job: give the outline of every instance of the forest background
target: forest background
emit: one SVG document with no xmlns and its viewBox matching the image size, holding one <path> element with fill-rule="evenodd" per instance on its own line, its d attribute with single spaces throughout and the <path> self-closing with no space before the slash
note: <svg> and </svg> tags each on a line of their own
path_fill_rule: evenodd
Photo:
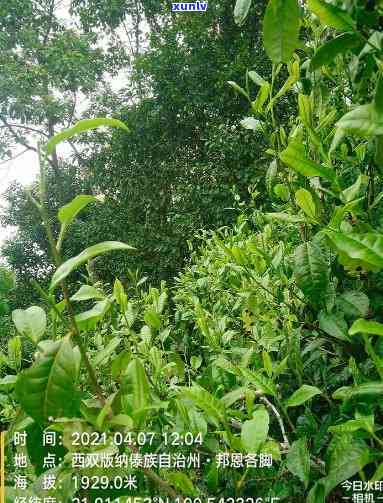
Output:
<svg viewBox="0 0 383 503">
<path fill-rule="evenodd" d="M 66 26 L 62 2 L 52 1 L 33 2 L 17 0 L 11 4 L 4 2 L 1 7 L 1 41 L 0 52 L 2 75 L 0 91 L 1 113 L 0 144 L 3 161 L 24 151 L 36 152 L 36 143 L 81 118 L 100 115 L 118 117 L 130 124 L 131 135 L 94 133 L 72 143 L 65 156 L 54 155 L 49 173 L 52 191 L 48 205 L 52 214 L 74 194 L 89 193 L 106 197 L 103 204 L 84 212 L 73 226 L 71 239 L 64 242 L 63 254 L 69 257 L 102 239 L 127 241 L 140 250 L 136 256 L 128 258 L 122 254 L 97 262 L 97 272 L 104 281 L 138 269 L 153 282 L 171 278 L 181 269 L 188 252 L 188 243 L 200 229 L 211 229 L 232 223 L 238 215 L 232 205 L 236 194 L 247 199 L 249 186 L 255 182 L 263 161 L 262 137 L 251 135 L 239 126 L 240 114 L 246 111 L 246 101 L 234 94 L 227 81 L 241 80 L 247 68 L 256 66 L 267 78 L 272 66 L 265 56 L 260 37 L 260 24 L 266 2 L 257 2 L 247 25 L 240 28 L 234 23 L 232 2 L 212 2 L 206 14 L 171 15 L 171 2 L 75 1 L 65 16 L 71 16 L 72 27 Z M 32 277 L 45 281 L 52 268 L 47 242 L 36 210 L 26 197 L 23 187 L 14 182 L 6 191 L 1 217 L 2 226 L 13 226 L 18 230 L 2 248 L 2 255 L 16 273 L 17 286 L 14 292 L 18 307 L 27 305 L 37 296 L 31 284 Z"/>
</svg>

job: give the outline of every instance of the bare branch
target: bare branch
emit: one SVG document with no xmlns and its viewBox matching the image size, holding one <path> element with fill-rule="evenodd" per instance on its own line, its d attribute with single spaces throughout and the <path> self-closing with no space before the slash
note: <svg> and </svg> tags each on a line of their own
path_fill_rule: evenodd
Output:
<svg viewBox="0 0 383 503">
<path fill-rule="evenodd" d="M 269 407 L 276 417 L 278 421 L 282 434 L 284 444 L 286 448 L 290 447 L 289 441 L 287 436 L 281 416 L 278 411 L 275 407 L 265 396 L 261 396 L 260 399 L 262 401 Z"/>
<path fill-rule="evenodd" d="M 5 164 L 14 160 L 21 156 L 28 151 L 27 147 L 26 149 L 14 156 L 8 159 L 1 161 L 0 164 L 1 165 Z"/>
<path fill-rule="evenodd" d="M 72 141 L 68 141 L 69 144 L 74 152 L 76 157 L 81 164 L 85 164 L 85 158 L 82 157 L 80 153 L 76 147 L 73 143 Z"/>
<path fill-rule="evenodd" d="M 18 144 L 19 144 L 23 145 L 26 149 L 31 150 L 37 153 L 38 151 L 36 148 L 30 145 L 14 131 L 14 127 L 7 122 L 2 116 L 1 119 L 5 127 L 7 127 L 10 132 Z"/>
<path fill-rule="evenodd" d="M 16 124 L 5 123 L 4 125 L 0 126 L 0 130 L 2 128 L 11 128 L 9 127 L 15 128 L 19 128 L 42 135 L 46 137 L 49 137 L 48 134 L 43 131 L 37 129 L 30 126 L 28 126 Z M 3 122 L 5 122 L 4 119 Z"/>
</svg>

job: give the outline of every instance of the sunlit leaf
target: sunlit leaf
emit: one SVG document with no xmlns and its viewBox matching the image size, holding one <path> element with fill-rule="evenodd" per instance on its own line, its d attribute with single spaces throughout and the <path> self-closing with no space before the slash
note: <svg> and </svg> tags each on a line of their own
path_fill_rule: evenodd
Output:
<svg viewBox="0 0 383 503">
<path fill-rule="evenodd" d="M 315 396 L 323 393 L 316 387 L 308 385 L 303 385 L 297 390 L 286 400 L 285 405 L 287 407 L 293 407 L 301 405 Z"/>
<path fill-rule="evenodd" d="M 269 0 L 266 10 L 263 22 L 263 36 L 265 49 L 269 57 L 273 63 L 288 63 L 299 44 L 300 14 L 299 4 L 297 0 Z"/>
<path fill-rule="evenodd" d="M 327 42 L 318 49 L 311 60 L 310 66 L 312 71 L 313 71 L 324 65 L 328 65 L 334 61 L 337 56 L 343 54 L 356 47 L 360 44 L 360 38 L 354 33 L 344 33 Z"/>
<path fill-rule="evenodd" d="M 353 234 L 346 234 L 341 232 L 331 231 L 326 231 L 326 234 L 337 251 L 339 255 L 339 260 L 341 264 L 349 268 L 355 269 L 359 267 L 369 270 L 378 271 L 383 267 L 383 235 L 375 233 Z"/>
<path fill-rule="evenodd" d="M 331 395 L 335 399 L 343 400 L 347 400 L 353 397 L 372 396 L 379 395 L 383 395 L 383 382 L 368 382 L 368 383 L 357 385 L 359 386 L 345 386 L 338 389 Z"/>
<path fill-rule="evenodd" d="M 59 209 L 58 214 L 58 218 L 61 223 L 61 227 L 57 245 L 57 248 L 60 249 L 63 240 L 66 232 L 68 228 L 75 218 L 80 211 L 92 202 L 100 202 L 100 198 L 94 196 L 86 195 L 77 195 L 71 202 L 64 206 Z"/>
<path fill-rule="evenodd" d="M 363 333 L 371 335 L 376 335 L 383 336 L 383 324 L 375 321 L 362 319 L 357 319 L 353 324 L 349 330 L 349 333 L 351 336 L 359 333 Z"/>
<path fill-rule="evenodd" d="M 73 271 L 91 259 L 101 254 L 111 251 L 128 251 L 135 249 L 129 245 L 120 242 L 110 241 L 105 242 L 94 245 L 86 249 L 78 255 L 66 261 L 57 269 L 52 278 L 50 287 L 51 291 Z"/>
<path fill-rule="evenodd" d="M 354 31 L 356 27 L 353 19 L 349 16 L 347 12 L 337 7 L 322 0 L 308 0 L 307 3 L 308 7 L 319 19 L 322 24 L 332 27 L 339 30 L 346 31 Z"/>
<path fill-rule="evenodd" d="M 378 113 L 374 106 L 371 104 L 362 105 L 355 108 L 343 116 L 337 123 L 337 127 L 343 131 L 367 138 L 376 135 L 383 135 L 383 113 Z"/>
<path fill-rule="evenodd" d="M 315 203 L 311 194 L 309 191 L 303 188 L 301 188 L 296 191 L 295 195 L 296 203 L 312 221 L 316 219 L 316 208 Z"/>
<path fill-rule="evenodd" d="M 303 145 L 294 142 L 289 144 L 287 148 L 280 154 L 280 158 L 288 167 L 306 177 L 313 177 L 317 176 L 325 178 L 334 182 L 336 176 L 335 172 L 331 169 L 308 159 L 305 154 Z"/>
<path fill-rule="evenodd" d="M 58 144 L 75 136 L 83 132 L 95 129 L 100 127 L 105 126 L 123 129 L 128 132 L 130 132 L 128 128 L 124 123 L 117 119 L 107 118 L 96 118 L 94 119 L 86 119 L 78 121 L 74 126 L 59 133 L 52 137 L 47 143 L 46 148 L 48 154 L 51 154 Z"/>
<path fill-rule="evenodd" d="M 100 300 L 104 298 L 104 295 L 96 288 L 90 285 L 82 285 L 78 291 L 70 298 L 70 300 L 75 301 L 83 301 L 87 300 L 96 299 Z"/>
<path fill-rule="evenodd" d="M 50 341 L 44 347 L 44 351 L 41 357 L 29 368 L 20 373 L 16 385 L 16 392 L 17 398 L 26 413 L 39 423 L 46 423 L 49 417 L 71 417 L 74 412 L 74 408 L 76 404 L 76 381 L 78 374 L 78 355 L 73 348 L 69 336 L 56 342 Z"/>
<path fill-rule="evenodd" d="M 251 420 L 245 421 L 242 427 L 241 434 L 241 438 L 242 444 L 246 452 L 252 453 L 256 453 L 260 448 L 262 444 L 266 441 L 269 429 L 269 414 L 265 408 L 262 408 L 255 411 Z"/>
<path fill-rule="evenodd" d="M 47 322 L 46 314 L 44 310 L 38 306 L 31 306 L 25 310 L 17 309 L 12 312 L 12 319 L 15 325 L 17 330 L 20 334 L 30 338 L 34 343 L 37 343 L 45 333 Z"/>
<path fill-rule="evenodd" d="M 245 22 L 249 12 L 252 2 L 252 0 L 236 0 L 236 2 L 234 10 L 234 18 L 235 22 L 238 26 L 242 26 Z"/>
</svg>

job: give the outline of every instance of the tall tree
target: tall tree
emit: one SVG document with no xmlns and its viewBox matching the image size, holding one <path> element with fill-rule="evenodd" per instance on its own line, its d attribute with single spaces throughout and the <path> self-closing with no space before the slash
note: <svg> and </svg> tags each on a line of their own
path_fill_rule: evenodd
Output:
<svg viewBox="0 0 383 503">
<path fill-rule="evenodd" d="M 77 1 L 73 7 L 79 16 L 84 30 L 88 31 L 102 24 L 115 31 L 129 20 L 127 28 L 131 35 L 135 33 L 133 11 L 136 6 L 143 20 L 138 23 L 138 48 L 133 60 L 129 83 L 119 97 L 94 93 L 88 116 L 117 114 L 129 124 L 131 135 L 117 133 L 111 138 L 99 133 L 92 135 L 92 144 L 82 138 L 81 157 L 87 159 L 79 165 L 76 177 L 63 175 L 60 184 L 53 174 L 52 214 L 63 201 L 62 194 L 72 194 L 91 190 L 105 194 L 105 203 L 87 211 L 73 227 L 70 237 L 64 244 L 64 254 L 72 255 L 101 239 L 118 239 L 131 243 L 139 249 L 136 256 L 103 258 L 98 265 L 101 274 L 107 279 L 113 274 L 123 276 L 128 268 L 140 268 L 155 280 L 172 277 L 180 268 L 187 253 L 187 240 L 194 238 L 198 229 L 209 229 L 228 224 L 236 218 L 231 190 L 235 187 L 242 197 L 246 196 L 249 185 L 257 182 L 259 170 L 264 171 L 265 160 L 257 133 L 245 131 L 239 125 L 239 117 L 248 112 L 249 104 L 244 97 L 234 92 L 228 81 L 242 82 L 246 69 L 256 69 L 264 78 L 270 75 L 271 67 L 265 58 L 260 40 L 260 22 L 266 1 L 251 8 L 249 23 L 239 29 L 234 23 L 231 4 L 210 4 L 207 13 L 186 13 L 171 15 L 169 3 L 164 1 L 153 10 L 150 0 L 128 4 L 118 1 L 116 9 L 111 13 L 112 3 Z M 35 251 L 32 245 L 38 242 L 34 213 L 28 202 L 13 189 L 8 193 L 9 209 L 3 217 L 3 221 L 20 229 L 18 238 L 5 246 L 3 253 L 25 279 L 33 262 L 35 270 L 48 271 L 49 263 L 41 241 Z M 29 253 L 25 263 L 20 263 L 26 249 Z"/>
</svg>

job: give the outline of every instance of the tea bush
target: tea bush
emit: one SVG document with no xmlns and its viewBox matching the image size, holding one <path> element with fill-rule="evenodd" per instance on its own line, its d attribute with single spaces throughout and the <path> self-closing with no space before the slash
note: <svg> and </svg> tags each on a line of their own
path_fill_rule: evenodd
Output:
<svg viewBox="0 0 383 503">
<path fill-rule="evenodd" d="M 268 143 L 265 177 L 250 188 L 252 204 L 247 206 L 237 197 L 237 224 L 200 235 L 200 246 L 192 251 L 190 262 L 172 285 L 147 286 L 148 282 L 131 273 L 131 283 L 102 284 L 92 274 L 92 259 L 107 252 L 136 253 L 131 246 L 118 242 L 102 242 L 63 262 L 60 247 L 79 211 L 99 201 L 93 196 L 77 196 L 57 213 L 60 230 L 55 236 L 46 207 L 47 191 L 45 173 L 47 157 L 58 143 L 103 124 L 127 131 L 125 123 L 111 119 L 86 120 L 50 139 L 40 150 L 40 190 L 38 198 L 29 193 L 29 198 L 40 213 L 56 265 L 48 292 L 36 284 L 46 308 L 35 306 L 11 313 L 18 335 L 10 340 L 1 382 L 2 422 L 8 426 L 7 460 L 10 467 L 13 451 L 26 452 L 32 466 L 28 472 L 28 490 L 13 488 L 19 469 L 8 470 L 7 497 L 42 495 L 47 472 L 57 479 L 57 487 L 44 492 L 63 501 L 94 500 L 133 494 L 126 486 L 121 492 L 107 484 L 84 485 L 85 478 L 106 475 L 103 467 L 74 467 L 77 454 L 136 456 L 165 451 L 173 455 L 200 453 L 203 465 L 182 471 L 148 466 L 127 472 L 137 477 L 139 496 L 168 495 L 171 500 L 184 501 L 186 497 L 254 497 L 313 503 L 342 501 L 345 490 L 340 484 L 346 481 L 378 482 L 382 477 L 383 352 L 382 291 L 383 245 L 381 230 L 383 108 L 382 43 L 380 25 L 383 12 L 380 3 L 348 2 L 307 1 L 302 7 L 296 0 L 269 0 L 263 23 L 265 48 L 274 66 L 270 82 L 251 68 L 244 77 L 244 86 L 231 81 L 229 85 L 249 103 L 250 113 L 241 123 L 251 134 L 261 132 Z M 64 444 L 56 449 L 63 462 L 49 470 L 41 463 L 48 449 L 39 442 L 43 431 L 61 433 Z M 277 110 L 286 93 L 296 93 L 297 116 L 286 117 Z M 252 0 L 237 0 L 234 13 L 237 24 L 244 24 Z M 115 444 L 116 435 L 137 436 L 146 431 L 150 442 Z M 29 435 L 26 449 L 11 444 L 12 434 L 26 429 Z M 72 272 L 88 263 L 88 275 L 68 289 Z M 97 435 L 96 446 L 82 440 L 76 447 L 72 441 L 80 432 Z M 213 460 L 234 455 L 237 465 L 219 469 Z M 242 467 L 243 458 L 253 459 L 257 455 L 258 466 Z M 126 475 L 126 469 L 113 468 L 108 477 Z M 283 65 L 287 65 L 287 80 L 279 85 Z M 298 41 L 302 24 L 306 43 Z M 34 352 L 22 345 L 27 339 Z"/>
</svg>

